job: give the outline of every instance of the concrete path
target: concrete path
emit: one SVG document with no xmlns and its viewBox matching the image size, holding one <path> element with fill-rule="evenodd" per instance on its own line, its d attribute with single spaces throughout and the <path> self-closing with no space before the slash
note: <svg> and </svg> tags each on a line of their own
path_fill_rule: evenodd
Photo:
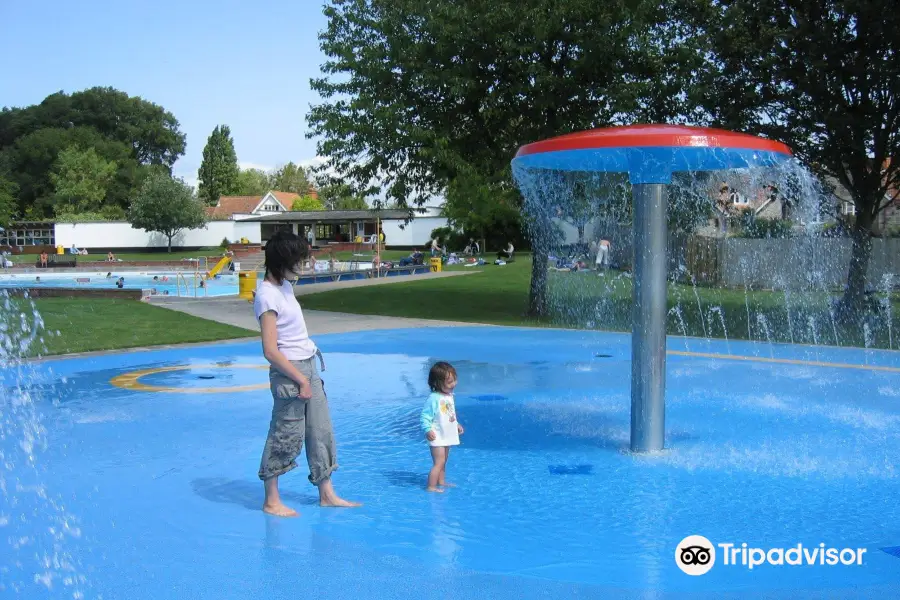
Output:
<svg viewBox="0 0 900 600">
<path fill-rule="evenodd" d="M 153 296 L 148 300 L 151 304 L 206 319 L 259 332 L 259 326 L 255 318 L 252 302 L 234 297 L 182 298 L 167 296 Z M 459 322 L 366 315 L 310 310 L 303 311 L 311 335 L 382 329 L 426 327 L 465 326 L 473 324 Z M 295 293 L 299 296 L 333 290 L 404 282 L 465 275 L 470 271 L 455 271 L 420 275 L 408 278 L 398 277 L 346 281 L 296 286 Z"/>
<path fill-rule="evenodd" d="M 381 329 L 424 327 L 461 326 L 469 324 L 456 322 L 353 314 L 312 310 L 304 310 L 304 315 L 310 335 Z M 201 300 L 185 299 L 172 301 L 153 298 L 151 304 L 206 319 L 259 332 L 259 326 L 255 318 L 252 304 L 248 301 L 234 298 L 220 299 L 205 299 Z"/>
</svg>

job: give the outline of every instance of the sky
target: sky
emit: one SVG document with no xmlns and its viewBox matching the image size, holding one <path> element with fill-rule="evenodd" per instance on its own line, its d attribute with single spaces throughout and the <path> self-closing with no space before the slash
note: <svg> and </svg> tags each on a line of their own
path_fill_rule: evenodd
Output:
<svg viewBox="0 0 900 600">
<path fill-rule="evenodd" d="M 315 140 L 306 139 L 306 112 L 320 97 L 308 85 L 325 59 L 318 46 L 318 35 L 326 26 L 321 0 L 259 0 L 255 2 L 230 0 L 155 0 L 148 2 L 97 0 L 0 0 L 0 106 L 25 106 L 41 102 L 49 94 L 60 91 L 70 93 L 96 86 L 110 86 L 153 102 L 174 114 L 187 138 L 186 154 L 175 163 L 175 174 L 195 186 L 204 146 L 215 125 L 229 125 L 241 167 L 269 169 L 290 161 L 309 164 L 316 160 Z"/>
</svg>

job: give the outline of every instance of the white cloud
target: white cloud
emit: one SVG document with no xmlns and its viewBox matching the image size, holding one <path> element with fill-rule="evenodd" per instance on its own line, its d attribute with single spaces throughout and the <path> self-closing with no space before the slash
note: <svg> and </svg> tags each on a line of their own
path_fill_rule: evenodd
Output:
<svg viewBox="0 0 900 600">
<path fill-rule="evenodd" d="M 260 170 L 267 173 L 273 169 L 272 166 L 249 162 L 239 162 L 239 168 L 242 170 L 246 170 L 253 169 Z"/>
</svg>

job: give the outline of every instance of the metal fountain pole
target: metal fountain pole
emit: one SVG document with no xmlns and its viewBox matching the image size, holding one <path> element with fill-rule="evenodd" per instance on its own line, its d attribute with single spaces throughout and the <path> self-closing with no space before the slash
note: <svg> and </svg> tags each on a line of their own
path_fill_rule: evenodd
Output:
<svg viewBox="0 0 900 600">
<path fill-rule="evenodd" d="M 665 382 L 667 291 L 666 278 L 667 256 L 667 185 L 659 183 L 643 183 L 633 185 L 633 228 L 634 250 L 632 334 L 631 425 L 631 451 L 636 452 L 649 452 L 663 449 L 665 428 Z"/>
</svg>

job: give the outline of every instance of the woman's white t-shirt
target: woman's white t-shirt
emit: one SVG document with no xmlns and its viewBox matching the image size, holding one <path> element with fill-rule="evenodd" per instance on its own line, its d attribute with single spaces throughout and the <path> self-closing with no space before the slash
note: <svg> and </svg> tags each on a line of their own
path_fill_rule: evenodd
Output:
<svg viewBox="0 0 900 600">
<path fill-rule="evenodd" d="M 258 322 L 265 312 L 272 311 L 276 313 L 277 341 L 278 348 L 287 359 L 293 361 L 299 361 L 308 359 L 316 355 L 317 348 L 314 342 L 310 339 L 301 308 L 294 294 L 293 285 L 285 279 L 280 287 L 265 279 L 257 289 L 254 304 L 255 314 Z"/>
</svg>

